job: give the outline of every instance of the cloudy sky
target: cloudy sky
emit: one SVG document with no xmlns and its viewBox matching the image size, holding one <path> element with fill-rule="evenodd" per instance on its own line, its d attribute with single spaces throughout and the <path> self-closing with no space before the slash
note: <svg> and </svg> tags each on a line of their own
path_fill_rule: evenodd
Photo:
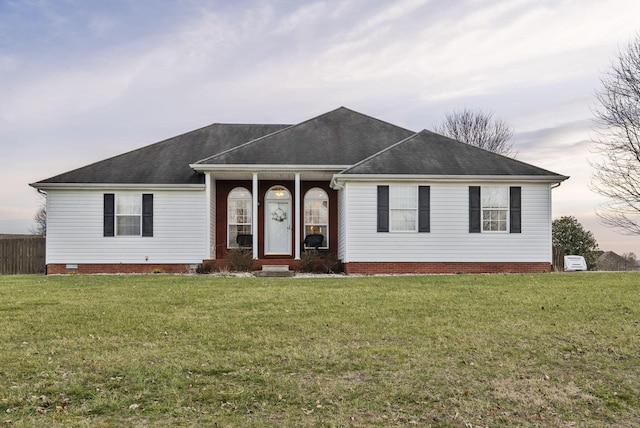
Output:
<svg viewBox="0 0 640 428">
<path fill-rule="evenodd" d="M 343 106 L 416 131 L 432 128 L 450 111 L 461 108 L 483 109 L 512 124 L 518 159 L 572 177 L 553 192 L 555 217 L 572 214 L 595 235 L 602 249 L 640 254 L 640 238 L 620 235 L 598 224 L 594 211 L 603 199 L 589 190 L 591 174 L 594 96 L 599 87 L 599 80 L 618 51 L 640 30 L 640 0 L 345 0 L 325 1 L 261 0 L 0 0 L 0 233 L 27 233 L 40 198 L 29 183 L 213 123 L 295 123 Z"/>
</svg>

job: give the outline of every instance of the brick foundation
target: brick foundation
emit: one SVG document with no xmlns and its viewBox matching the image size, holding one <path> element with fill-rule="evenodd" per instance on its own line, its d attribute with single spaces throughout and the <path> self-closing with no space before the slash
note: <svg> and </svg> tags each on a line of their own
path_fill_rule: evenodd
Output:
<svg viewBox="0 0 640 428">
<path fill-rule="evenodd" d="M 471 274 L 492 273 L 533 273 L 550 272 L 551 268 L 550 263 L 538 262 L 424 262 L 352 262 L 344 264 L 344 269 L 347 274 L 444 274 L 467 273 Z"/>
<path fill-rule="evenodd" d="M 466 262 L 352 262 L 344 264 L 344 271 L 348 274 L 446 274 L 467 273 L 471 274 L 490 273 L 535 273 L 550 272 L 551 268 L 550 263 L 538 262 L 478 262 L 474 263 Z M 47 274 L 68 274 L 73 273 L 86 274 L 149 273 L 185 273 L 194 272 L 190 264 L 78 264 L 76 268 L 66 264 L 48 264 L 47 269 Z M 262 259 L 256 262 L 255 269 L 260 269 L 262 265 L 270 264 L 287 265 L 293 270 L 298 268 L 299 261 L 282 259 L 266 260 Z M 205 260 L 203 264 L 211 264 L 219 268 L 224 267 L 224 260 Z"/>
<path fill-rule="evenodd" d="M 71 266 L 66 264 L 47 264 L 47 274 L 68 274 L 72 273 L 85 274 L 95 274 L 102 273 L 106 274 L 129 273 L 187 273 L 193 271 L 188 264 L 77 264 L 77 268 Z"/>
</svg>

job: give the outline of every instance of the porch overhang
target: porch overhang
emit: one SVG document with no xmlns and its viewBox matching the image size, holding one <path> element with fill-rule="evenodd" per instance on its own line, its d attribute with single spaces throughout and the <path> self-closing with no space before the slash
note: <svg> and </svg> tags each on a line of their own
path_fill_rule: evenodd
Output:
<svg viewBox="0 0 640 428">
<path fill-rule="evenodd" d="M 189 166 L 197 172 L 205 175 L 205 184 L 207 188 L 207 216 L 210 220 L 207 233 L 209 240 L 208 253 L 212 260 L 216 258 L 215 249 L 215 227 L 211 226 L 217 224 L 216 217 L 216 211 L 214 205 L 217 197 L 215 193 L 215 181 L 231 181 L 235 180 L 250 181 L 251 199 L 252 212 L 257 214 L 259 206 L 259 181 L 293 182 L 293 217 L 297 220 L 292 228 L 294 235 L 293 261 L 301 260 L 301 241 L 297 238 L 303 234 L 303 220 L 301 208 L 301 196 L 302 181 L 320 181 L 329 183 L 333 176 L 347 167 L 343 165 L 287 165 L 259 164 L 236 165 L 218 164 L 206 164 L 196 163 Z M 256 261 L 259 257 L 259 245 L 258 238 L 261 232 L 257 215 L 253 215 L 251 223 L 252 247 L 252 256 Z"/>
<path fill-rule="evenodd" d="M 199 173 L 209 173 L 217 179 L 234 180 L 240 180 L 251 179 L 255 173 L 259 174 L 260 180 L 292 180 L 297 174 L 301 174 L 305 180 L 331 181 L 334 175 L 348 167 L 344 165 L 284 165 L 262 164 L 230 165 L 224 164 L 192 164 L 189 166 Z"/>
</svg>

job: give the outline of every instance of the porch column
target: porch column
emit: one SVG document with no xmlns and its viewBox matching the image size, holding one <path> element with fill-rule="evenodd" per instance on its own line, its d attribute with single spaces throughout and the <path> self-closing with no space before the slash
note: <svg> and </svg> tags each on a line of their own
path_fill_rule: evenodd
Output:
<svg viewBox="0 0 640 428">
<path fill-rule="evenodd" d="M 295 216 L 294 214 L 295 222 L 294 238 L 295 248 L 295 260 L 301 260 L 301 255 L 300 240 L 302 223 L 303 223 L 301 216 L 300 209 L 301 204 L 300 203 L 300 173 L 295 173 Z"/>
<path fill-rule="evenodd" d="M 258 259 L 258 177 L 257 173 L 252 173 L 252 238 L 252 251 L 253 259 Z"/>
<path fill-rule="evenodd" d="M 215 180 L 208 171 L 205 175 L 205 182 L 207 206 L 207 221 L 206 225 L 207 245 L 207 253 L 209 259 L 216 259 L 216 209 L 216 194 L 215 189 L 216 185 Z"/>
</svg>

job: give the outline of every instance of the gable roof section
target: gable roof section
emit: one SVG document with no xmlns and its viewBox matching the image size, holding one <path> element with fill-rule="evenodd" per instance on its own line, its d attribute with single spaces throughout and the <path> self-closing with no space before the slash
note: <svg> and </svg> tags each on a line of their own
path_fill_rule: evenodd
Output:
<svg viewBox="0 0 640 428">
<path fill-rule="evenodd" d="M 114 157 L 34 183 L 33 187 L 44 187 L 48 184 L 72 183 L 77 184 L 159 184 L 163 185 L 196 184 L 204 184 L 204 176 L 195 172 L 188 164 L 213 154 L 222 152 L 259 137 L 281 130 L 289 125 L 212 124 L 206 127 L 190 132 Z"/>
<path fill-rule="evenodd" d="M 379 179 L 386 175 L 397 178 L 432 177 L 444 179 L 478 177 L 517 177 L 554 182 L 564 181 L 566 177 L 523 162 L 474 147 L 426 130 L 417 133 L 342 107 L 295 125 L 235 124 L 215 124 L 34 183 L 32 187 L 43 188 L 71 185 L 202 185 L 205 176 L 197 171 L 224 169 L 246 166 L 322 169 L 335 170 L 334 180 L 338 181 L 352 178 Z"/>
<path fill-rule="evenodd" d="M 340 108 L 266 136 L 262 137 L 230 150 L 197 162 L 194 166 L 211 165 L 295 165 L 339 166 L 343 167 L 351 165 L 412 135 L 413 131 L 408 130 L 351 110 L 344 107 Z"/>
<path fill-rule="evenodd" d="M 511 176 L 547 178 L 551 181 L 561 181 L 568 178 L 541 168 L 464 143 L 446 137 L 427 130 L 424 130 L 397 143 L 342 171 L 338 176 L 361 175 L 407 175 L 451 177 L 460 176 Z"/>
</svg>

